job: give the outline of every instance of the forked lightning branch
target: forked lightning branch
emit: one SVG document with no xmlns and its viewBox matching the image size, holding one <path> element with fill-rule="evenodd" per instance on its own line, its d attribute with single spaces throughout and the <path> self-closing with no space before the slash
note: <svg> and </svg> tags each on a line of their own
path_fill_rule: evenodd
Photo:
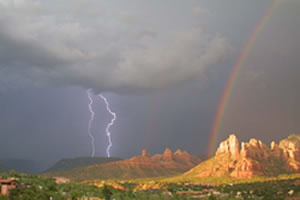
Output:
<svg viewBox="0 0 300 200">
<path fill-rule="evenodd" d="M 106 153 L 107 157 L 111 157 L 110 150 L 111 149 L 113 144 L 112 142 L 110 130 L 110 127 L 113 126 L 114 122 L 116 119 L 116 113 L 111 110 L 110 107 L 109 103 L 106 97 L 101 94 L 99 96 L 104 102 L 106 106 L 106 109 L 112 117 L 111 121 L 107 125 L 105 129 L 106 134 L 108 138 L 108 145 L 106 149 Z M 95 157 L 95 140 L 94 135 L 93 135 L 91 130 L 92 124 L 94 120 L 95 113 L 93 109 L 93 104 L 94 102 L 92 96 L 92 89 L 88 89 L 87 92 L 88 97 L 90 102 L 89 103 L 88 107 L 89 109 L 90 114 L 91 112 L 90 119 L 88 125 L 88 134 L 91 139 L 92 152 L 91 157 Z"/>
</svg>

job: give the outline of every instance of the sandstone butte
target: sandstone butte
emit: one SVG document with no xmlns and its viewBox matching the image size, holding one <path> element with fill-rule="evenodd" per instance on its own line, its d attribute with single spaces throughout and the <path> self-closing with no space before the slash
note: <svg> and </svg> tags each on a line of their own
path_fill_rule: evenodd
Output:
<svg viewBox="0 0 300 200">
<path fill-rule="evenodd" d="M 196 156 L 191 155 L 187 152 L 186 151 L 178 150 L 174 153 L 168 148 L 167 147 L 163 153 L 164 154 L 156 154 L 152 156 L 144 149 L 139 156 L 135 156 L 127 160 L 124 160 L 112 162 L 104 164 L 96 165 L 89 166 L 88 168 L 109 167 L 113 167 L 115 166 L 121 169 L 155 169 L 160 170 L 177 169 L 181 171 L 187 170 L 190 169 L 200 163 L 200 159 Z"/>
<path fill-rule="evenodd" d="M 177 175 L 185 172 L 198 165 L 201 161 L 199 157 L 191 155 L 186 151 L 178 150 L 176 152 L 172 152 L 168 147 L 162 154 L 156 154 L 152 156 L 145 150 L 142 150 L 141 155 L 135 156 L 129 159 L 125 160 L 111 162 L 103 164 L 96 164 L 85 167 L 80 168 L 76 168 L 72 170 L 64 171 L 60 171 L 48 173 L 48 176 L 62 176 L 68 178 L 72 180 L 79 180 L 77 181 L 96 179 L 114 179 L 112 178 L 123 179 L 142 178 L 153 177 L 166 176 Z"/>
<path fill-rule="evenodd" d="M 142 150 L 141 154 L 125 160 L 116 161 L 102 164 L 96 164 L 64 171 L 55 171 L 47 173 L 47 176 L 56 177 L 65 177 L 69 179 L 79 181 L 95 179 L 114 179 L 112 178 L 122 179 L 145 178 L 152 177 L 169 176 L 181 174 L 189 170 L 197 165 L 201 162 L 200 158 L 198 156 L 194 156 L 190 154 L 186 151 L 178 150 L 173 152 L 168 148 L 161 154 L 156 154 L 151 156 L 146 150 Z"/>
<path fill-rule="evenodd" d="M 286 139 L 280 141 L 279 145 L 272 141 L 269 148 L 259 140 L 251 138 L 249 142 L 241 142 L 241 147 L 236 135 L 232 134 L 225 141 L 221 142 L 216 152 L 215 156 L 201 163 L 197 166 L 184 174 L 185 176 L 200 177 L 217 176 L 215 177 L 228 176 L 236 178 L 248 178 L 256 176 L 275 176 L 281 174 L 296 173 L 300 173 L 300 135 L 293 134 Z"/>
</svg>

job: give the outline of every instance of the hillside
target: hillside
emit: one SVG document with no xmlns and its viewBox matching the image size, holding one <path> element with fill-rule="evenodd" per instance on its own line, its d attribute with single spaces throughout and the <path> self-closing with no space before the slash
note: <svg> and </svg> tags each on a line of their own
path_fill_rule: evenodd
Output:
<svg viewBox="0 0 300 200">
<path fill-rule="evenodd" d="M 51 167 L 44 172 L 48 172 L 61 171 L 70 170 L 76 168 L 84 167 L 86 166 L 98 164 L 102 164 L 121 160 L 121 158 L 116 158 L 98 157 L 93 157 L 95 158 L 87 157 L 81 157 L 77 158 L 63 159 L 57 162 Z"/>
<path fill-rule="evenodd" d="M 145 150 L 143 150 L 141 155 L 133 157 L 127 160 L 118 161 L 102 164 L 97 164 L 70 170 L 62 171 L 50 172 L 45 175 L 52 176 L 62 176 L 70 179 L 79 181 L 83 180 L 98 179 L 126 179 L 141 178 L 152 177 L 167 176 L 176 175 L 185 172 L 200 163 L 200 158 L 191 155 L 185 151 L 177 150 L 174 154 L 168 147 L 163 154 L 157 154 L 152 156 Z"/>
<path fill-rule="evenodd" d="M 237 137 L 233 134 L 231 134 L 228 139 L 220 143 L 215 156 L 208 160 L 200 164 L 184 174 L 184 178 L 219 177 L 246 178 L 261 176 L 268 176 L 266 177 L 276 176 L 283 174 L 300 173 L 300 135 L 293 134 L 286 139 L 280 141 L 279 145 L 274 142 L 268 147 L 259 140 L 252 139 L 248 142 L 241 142 L 241 149 Z"/>
<path fill-rule="evenodd" d="M 1 158 L 0 161 L 0 171 L 8 171 L 13 170 L 24 173 L 31 173 L 29 174 L 39 173 L 46 169 L 47 165 L 47 163 L 42 161 L 34 160 L 23 159 L 9 158 Z"/>
</svg>

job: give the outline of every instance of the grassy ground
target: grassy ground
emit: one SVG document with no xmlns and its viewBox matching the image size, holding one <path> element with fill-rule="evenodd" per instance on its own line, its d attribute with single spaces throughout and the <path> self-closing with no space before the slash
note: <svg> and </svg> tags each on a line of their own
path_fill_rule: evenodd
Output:
<svg viewBox="0 0 300 200">
<path fill-rule="evenodd" d="M 165 184 L 178 183 L 185 183 L 206 184 L 220 185 L 227 184 L 237 184 L 248 183 L 263 182 L 274 181 L 287 180 L 296 179 L 300 178 L 300 173 L 298 174 L 285 174 L 274 177 L 259 177 L 259 176 L 251 178 L 233 178 L 228 176 L 220 177 L 212 177 L 196 178 L 186 177 L 183 175 L 172 177 L 163 177 L 151 178 L 129 179 L 126 180 L 122 179 L 110 179 L 104 181 L 108 183 L 121 182 L 134 184 L 138 184 L 157 183 Z M 81 183 L 94 183 L 101 182 L 104 180 L 95 180 L 91 181 L 84 181 Z"/>
</svg>

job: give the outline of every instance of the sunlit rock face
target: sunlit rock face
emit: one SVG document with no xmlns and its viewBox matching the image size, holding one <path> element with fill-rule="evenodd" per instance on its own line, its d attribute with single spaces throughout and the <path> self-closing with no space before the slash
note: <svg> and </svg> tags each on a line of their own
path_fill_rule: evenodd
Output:
<svg viewBox="0 0 300 200">
<path fill-rule="evenodd" d="M 249 139 L 251 140 L 247 143 L 242 143 L 241 153 L 242 157 L 252 159 L 258 160 L 262 160 L 266 161 L 269 159 L 270 153 L 270 149 L 264 144 L 259 140 L 253 139 Z"/>
<path fill-rule="evenodd" d="M 283 152 L 281 148 L 280 148 L 278 144 L 277 144 L 273 141 L 272 141 L 270 146 L 271 154 L 279 161 L 283 159 L 284 160 L 285 158 L 283 156 Z"/>
<path fill-rule="evenodd" d="M 132 157 L 128 160 L 124 160 L 119 162 L 111 163 L 114 164 L 120 164 L 121 166 L 125 166 L 128 168 L 147 168 L 152 169 L 150 168 L 157 169 L 174 169 L 187 170 L 191 168 L 200 163 L 201 160 L 198 157 L 190 155 L 189 153 L 185 151 L 181 151 L 181 150 L 174 153 L 168 148 L 167 147 L 163 153 L 164 154 L 156 154 L 152 156 L 144 149 L 142 150 L 141 155 Z"/>
<path fill-rule="evenodd" d="M 163 154 L 163 160 L 169 161 L 173 160 L 173 155 L 172 151 L 168 148 L 166 148 Z"/>
<path fill-rule="evenodd" d="M 232 177 L 242 178 L 246 178 L 251 177 L 257 175 L 263 175 L 264 167 L 262 164 L 257 161 L 252 160 L 248 159 L 243 159 L 242 161 L 238 163 L 235 167 L 235 170 L 229 175 Z"/>
<path fill-rule="evenodd" d="M 263 175 L 264 166 L 256 160 L 268 160 L 270 151 L 267 146 L 263 144 L 260 140 L 252 139 L 247 143 L 242 142 L 241 148 L 240 150 L 238 138 L 233 134 L 231 134 L 228 139 L 220 143 L 218 150 L 217 148 L 216 156 L 223 154 L 229 154 L 232 161 L 229 163 L 223 163 L 223 166 L 226 166 L 224 171 L 232 177 L 243 178 L 251 177 L 257 175 Z M 225 174 L 219 171 L 223 170 L 216 170 L 215 174 L 219 175 L 223 175 Z"/>
<path fill-rule="evenodd" d="M 281 149 L 281 153 L 283 158 L 286 162 L 285 169 L 291 172 L 300 172 L 300 135 L 293 134 L 286 139 L 281 141 L 280 140 L 279 147 Z"/>
<path fill-rule="evenodd" d="M 199 158 L 194 156 L 193 156 L 186 151 L 183 151 L 179 149 L 177 151 L 173 153 L 173 159 L 181 162 L 190 162 L 195 163 L 199 162 Z"/>
<path fill-rule="evenodd" d="M 141 155 L 143 157 L 150 157 L 150 155 L 145 148 L 144 150 L 143 148 Z"/>
<path fill-rule="evenodd" d="M 300 161 L 300 136 L 298 135 L 293 135 L 289 137 L 287 139 L 280 141 L 279 147 L 283 150 L 285 156 L 289 159 L 295 160 L 296 161 Z"/>
<path fill-rule="evenodd" d="M 270 148 L 264 144 L 259 140 L 253 138 L 248 141 L 250 142 L 242 142 L 240 149 L 238 138 L 232 133 L 226 141 L 221 142 L 214 157 L 200 164 L 185 174 L 199 177 L 214 176 L 230 176 L 236 178 L 249 178 L 255 176 L 273 176 L 282 173 L 300 173 L 300 135 L 292 135 L 285 139 L 280 141 L 279 145 L 274 142 L 271 143 Z"/>
<path fill-rule="evenodd" d="M 239 142 L 236 136 L 237 135 L 231 134 L 228 139 L 220 143 L 219 148 L 217 150 L 216 155 L 222 154 L 223 153 L 227 153 L 231 154 L 231 155 L 233 159 L 238 158 L 240 153 Z"/>
<path fill-rule="evenodd" d="M 97 178 L 123 178 L 127 179 L 136 178 L 157 177 L 162 176 L 169 176 L 183 173 L 194 167 L 202 161 L 196 156 L 190 155 L 188 152 L 179 150 L 174 153 L 168 148 L 161 154 L 156 154 L 152 156 L 150 154 L 147 150 L 143 149 L 140 155 L 135 156 L 129 159 L 112 162 L 104 164 L 93 165 L 88 167 L 84 169 L 86 175 L 93 178 L 95 172 L 99 173 Z"/>
</svg>

